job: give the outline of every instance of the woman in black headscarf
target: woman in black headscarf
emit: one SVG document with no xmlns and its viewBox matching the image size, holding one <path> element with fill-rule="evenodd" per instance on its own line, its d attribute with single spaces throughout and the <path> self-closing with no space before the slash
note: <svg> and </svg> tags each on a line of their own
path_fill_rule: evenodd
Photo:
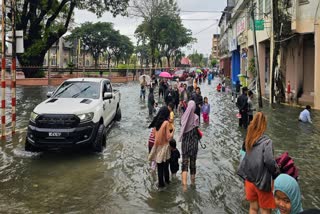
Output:
<svg viewBox="0 0 320 214">
<path fill-rule="evenodd" d="M 155 101 L 154 98 L 154 91 L 153 87 L 151 87 L 149 92 L 148 99 L 148 103 L 149 115 L 150 117 L 153 113 Z"/>
<path fill-rule="evenodd" d="M 158 186 L 161 188 L 165 186 L 164 180 L 168 184 L 170 183 L 169 174 L 169 161 L 171 153 L 169 142 L 169 140 L 173 138 L 173 133 L 175 132 L 170 132 L 170 129 L 168 120 L 170 113 L 167 106 L 162 106 L 158 113 L 151 123 L 149 128 L 153 128 L 155 138 L 155 142 L 149 155 L 149 161 L 154 161 L 157 163 L 158 175 L 158 182 L 159 182 Z"/>
</svg>

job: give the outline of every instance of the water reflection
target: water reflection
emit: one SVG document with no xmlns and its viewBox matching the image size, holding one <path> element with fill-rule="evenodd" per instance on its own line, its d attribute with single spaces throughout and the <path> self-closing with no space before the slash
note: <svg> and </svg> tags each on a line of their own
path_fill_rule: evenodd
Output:
<svg viewBox="0 0 320 214">
<path fill-rule="evenodd" d="M 239 157 L 239 150 L 244 139 L 245 131 L 238 128 L 235 105 L 226 94 L 214 92 L 214 87 L 218 80 L 211 85 L 201 84 L 203 96 L 207 96 L 211 105 L 210 124 L 202 124 L 201 128 L 204 133 L 202 141 L 207 145 L 207 149 L 199 149 L 197 168 L 196 186 L 188 188 L 187 192 L 182 191 L 180 176 L 168 187 L 160 192 L 156 187 L 156 174 L 151 172 L 147 158 L 148 153 L 147 142 L 149 132 L 147 128 L 152 119 L 148 116 L 147 101 L 140 100 L 139 95 L 140 89 L 138 84 L 131 83 L 123 85 L 117 85 L 121 92 L 122 122 L 114 124 L 108 135 L 106 150 L 100 154 L 96 154 L 85 151 L 59 151 L 40 153 L 30 153 L 23 150 L 25 131 L 29 116 L 36 104 L 45 99 L 47 91 L 52 91 L 54 88 L 42 87 L 18 87 L 17 92 L 17 128 L 22 131 L 6 142 L 1 142 L 0 151 L 0 213 L 10 212 L 17 213 L 160 213 L 246 213 L 248 208 L 247 204 L 244 200 L 243 184 L 236 174 Z M 320 113 L 312 111 L 314 125 L 302 124 L 297 121 L 298 116 L 301 109 L 276 105 L 274 110 L 265 103 L 264 110 L 268 120 L 268 134 L 274 142 L 276 156 L 287 150 L 293 157 L 300 170 L 300 177 L 299 181 L 303 196 L 303 204 L 304 208 L 320 206 L 320 176 L 320 155 Z M 179 132 L 179 116 L 176 115 L 177 135 Z M 10 107 L 6 114 L 10 116 Z"/>
</svg>

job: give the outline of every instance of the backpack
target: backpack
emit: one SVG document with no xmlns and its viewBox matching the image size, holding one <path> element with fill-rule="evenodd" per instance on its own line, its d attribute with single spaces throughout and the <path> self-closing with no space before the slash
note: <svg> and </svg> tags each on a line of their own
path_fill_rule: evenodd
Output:
<svg viewBox="0 0 320 214">
<path fill-rule="evenodd" d="M 298 180 L 298 170 L 296 166 L 294 164 L 294 160 L 289 156 L 288 152 L 285 152 L 282 154 L 277 158 L 276 157 L 276 161 L 279 167 L 281 173 L 284 173 L 289 175 L 297 180 Z"/>
</svg>

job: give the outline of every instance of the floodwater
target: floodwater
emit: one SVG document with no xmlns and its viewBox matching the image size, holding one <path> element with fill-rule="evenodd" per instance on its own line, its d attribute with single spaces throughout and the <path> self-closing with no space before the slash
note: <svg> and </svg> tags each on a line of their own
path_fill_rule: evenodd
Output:
<svg viewBox="0 0 320 214">
<path fill-rule="evenodd" d="M 239 151 L 244 138 L 244 131 L 238 128 L 236 116 L 237 111 L 228 94 L 214 92 L 213 87 L 217 85 L 218 79 L 210 87 L 206 84 L 201 85 L 203 96 L 207 96 L 211 105 L 210 124 L 201 126 L 204 136 L 202 142 L 208 145 L 206 149 L 199 148 L 197 164 L 196 186 L 188 188 L 187 192 L 182 191 L 180 175 L 167 187 L 163 190 L 159 191 L 156 186 L 157 179 L 155 174 L 151 172 L 147 159 L 148 154 L 147 141 L 149 132 L 147 128 L 151 120 L 147 115 L 147 103 L 139 100 L 139 85 L 135 83 L 124 84 L 115 86 L 121 91 L 122 120 L 114 124 L 108 133 L 107 146 L 103 153 L 97 154 L 84 151 L 71 151 L 32 153 L 24 151 L 25 131 L 30 113 L 35 106 L 46 97 L 46 92 L 53 89 L 46 87 L 21 87 L 17 89 L 18 107 L 17 127 L 20 131 L 12 139 L 8 138 L 6 142 L 1 142 L 0 151 L 0 213 L 247 213 L 248 205 L 244 200 L 243 183 L 236 174 L 239 161 Z M 320 112 L 312 112 L 314 125 L 302 124 L 296 120 L 301 109 L 291 107 L 277 106 L 273 109 L 265 103 L 263 110 L 266 114 L 269 122 L 267 134 L 273 139 L 276 156 L 287 150 L 293 158 L 300 171 L 299 183 L 302 191 L 304 208 L 320 207 Z M 176 137 L 179 132 L 179 118 L 176 114 L 176 124 L 177 130 Z M 7 108 L 9 117 L 11 110 Z"/>
</svg>

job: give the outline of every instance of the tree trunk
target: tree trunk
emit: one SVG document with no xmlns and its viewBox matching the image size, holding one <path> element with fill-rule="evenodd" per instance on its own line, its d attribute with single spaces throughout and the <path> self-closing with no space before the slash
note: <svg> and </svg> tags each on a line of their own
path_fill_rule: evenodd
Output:
<svg viewBox="0 0 320 214">
<path fill-rule="evenodd" d="M 108 57 L 107 62 L 108 60 L 107 64 L 109 65 L 107 65 L 109 70 L 110 67 L 111 57 Z"/>
<path fill-rule="evenodd" d="M 167 64 L 169 68 L 171 64 L 170 60 L 170 56 L 167 55 L 166 57 L 167 59 Z"/>
<path fill-rule="evenodd" d="M 25 56 L 20 54 L 20 55 L 17 56 L 19 61 L 22 66 L 22 70 L 26 78 L 39 77 L 43 77 L 45 76 L 43 70 L 43 65 L 45 54 L 41 54 L 37 56 Z"/>
<path fill-rule="evenodd" d="M 162 62 L 161 57 L 159 57 L 158 60 L 160 68 L 162 68 L 162 64 L 163 66 Z"/>
<path fill-rule="evenodd" d="M 96 57 L 94 58 L 95 64 L 95 69 L 99 68 L 98 67 L 98 58 L 100 57 Z"/>
</svg>

